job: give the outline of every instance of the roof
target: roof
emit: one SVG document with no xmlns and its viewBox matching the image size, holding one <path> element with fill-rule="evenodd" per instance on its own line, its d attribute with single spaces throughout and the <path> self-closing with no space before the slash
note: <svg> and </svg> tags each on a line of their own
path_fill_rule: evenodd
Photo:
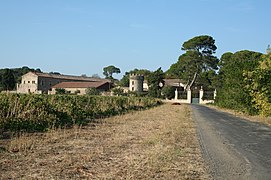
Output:
<svg viewBox="0 0 271 180">
<path fill-rule="evenodd" d="M 185 85 L 184 81 L 179 79 L 163 79 L 165 83 L 165 85 L 172 86 L 180 86 L 184 87 Z"/>
<path fill-rule="evenodd" d="M 81 81 L 101 81 L 110 82 L 110 80 L 97 78 L 87 77 L 79 76 L 65 75 L 59 74 L 45 73 L 33 72 L 29 72 L 36 75 L 39 77 L 44 77 L 58 79 L 74 80 Z"/>
<path fill-rule="evenodd" d="M 101 82 L 62 82 L 51 87 L 54 88 L 98 88 L 103 85 L 109 82 L 103 82 L 99 81 Z"/>
</svg>

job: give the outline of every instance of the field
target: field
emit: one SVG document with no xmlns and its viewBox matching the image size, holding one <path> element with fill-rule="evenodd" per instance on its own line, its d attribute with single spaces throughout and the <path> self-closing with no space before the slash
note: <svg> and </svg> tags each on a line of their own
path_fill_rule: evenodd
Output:
<svg viewBox="0 0 271 180">
<path fill-rule="evenodd" d="M 205 170 L 204 164 L 201 155 L 194 122 L 191 118 L 191 111 L 189 106 L 165 104 L 157 107 L 142 111 L 135 111 L 124 115 L 120 115 L 103 119 L 98 121 L 93 121 L 86 126 L 75 126 L 71 129 L 61 129 L 49 130 L 47 133 L 23 134 L 19 137 L 8 140 L 1 140 L 3 147 L 0 156 L 0 179 L 14 178 L 15 179 L 120 179 L 210 179 Z"/>
<path fill-rule="evenodd" d="M 119 114 L 127 113 L 131 110 L 139 110 L 149 108 L 155 106 L 160 105 L 162 101 L 152 98 L 126 97 L 91 96 L 82 96 L 60 95 L 51 95 L 19 94 L 0 94 L 0 132 L 10 131 L 17 132 L 25 131 L 29 132 L 46 131 L 49 129 L 61 127 L 71 127 L 76 124 L 85 124 L 94 119 L 107 117 Z"/>
</svg>

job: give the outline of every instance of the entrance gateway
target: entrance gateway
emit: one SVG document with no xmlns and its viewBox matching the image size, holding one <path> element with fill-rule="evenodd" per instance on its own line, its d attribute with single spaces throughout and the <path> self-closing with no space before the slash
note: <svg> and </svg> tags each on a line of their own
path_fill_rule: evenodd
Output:
<svg viewBox="0 0 271 180">
<path fill-rule="evenodd" d="M 192 102 L 190 103 L 195 104 L 199 104 L 200 102 L 200 98 L 199 91 L 198 90 L 194 90 L 193 92 L 192 90 L 191 97 L 192 95 L 191 100 Z"/>
</svg>

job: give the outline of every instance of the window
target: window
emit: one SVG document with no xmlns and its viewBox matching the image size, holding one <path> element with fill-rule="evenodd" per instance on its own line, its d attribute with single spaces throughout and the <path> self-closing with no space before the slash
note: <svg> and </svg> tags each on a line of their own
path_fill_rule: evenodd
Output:
<svg viewBox="0 0 271 180">
<path fill-rule="evenodd" d="M 30 84 L 30 81 L 28 81 L 28 84 Z"/>
<path fill-rule="evenodd" d="M 132 91 L 134 91 L 134 87 L 132 87 Z"/>
<path fill-rule="evenodd" d="M 33 81 L 32 80 L 32 84 L 35 84 L 37 82 Z"/>
<path fill-rule="evenodd" d="M 132 85 L 134 85 L 134 81 L 132 81 Z"/>
<path fill-rule="evenodd" d="M 25 85 L 25 80 L 24 83 Z"/>
</svg>

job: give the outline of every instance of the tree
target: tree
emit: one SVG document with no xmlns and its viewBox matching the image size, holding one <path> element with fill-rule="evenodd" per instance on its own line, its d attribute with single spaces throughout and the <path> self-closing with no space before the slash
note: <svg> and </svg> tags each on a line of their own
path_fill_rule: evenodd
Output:
<svg viewBox="0 0 271 180">
<path fill-rule="evenodd" d="M 251 71 L 248 71 L 244 73 L 246 86 L 245 86 L 249 93 L 252 98 L 252 104 L 254 108 L 258 111 L 260 115 L 266 116 L 270 116 L 271 114 L 271 62 L 271 51 L 267 54 L 262 56 L 262 60 L 260 61 L 259 66 Z"/>
<path fill-rule="evenodd" d="M 103 68 L 103 74 L 105 75 L 106 79 L 112 79 L 113 81 L 114 77 L 113 79 L 113 74 L 116 73 L 117 74 L 121 72 L 120 69 L 112 65 L 108 66 Z"/>
<path fill-rule="evenodd" d="M 181 49 L 187 52 L 179 57 L 179 58 L 177 63 L 173 64 L 167 72 L 167 77 L 177 77 L 187 81 L 187 87 L 192 87 L 195 82 L 200 74 L 211 70 L 216 70 L 218 69 L 217 65 L 219 61 L 217 57 L 214 56 L 215 52 L 217 48 L 215 45 L 215 41 L 212 37 L 207 35 L 202 35 L 204 36 L 197 36 L 183 43 L 183 44 Z"/>
<path fill-rule="evenodd" d="M 101 79 L 101 78 L 98 74 L 94 74 L 90 76 L 93 78 Z"/>
<path fill-rule="evenodd" d="M 163 80 L 164 78 L 164 74 L 161 68 L 161 67 L 159 68 L 155 71 L 149 74 L 147 78 L 148 83 L 149 87 L 148 95 L 152 97 L 155 97 L 160 98 L 161 96 L 161 90 L 163 86 L 164 82 Z"/>
<path fill-rule="evenodd" d="M 124 74 L 121 80 L 120 79 L 119 85 L 123 87 L 129 87 L 129 78 L 130 74 L 139 74 L 144 75 L 144 78 L 147 79 L 147 77 L 151 72 L 151 71 L 144 69 L 135 69 L 128 72 L 125 72 L 125 76 Z"/>
<path fill-rule="evenodd" d="M 120 96 L 127 96 L 127 93 L 124 93 L 124 89 L 119 87 L 116 87 L 112 89 L 113 95 Z"/>
<path fill-rule="evenodd" d="M 100 95 L 100 91 L 95 88 L 87 88 L 86 90 L 86 94 L 89 95 Z"/>
<path fill-rule="evenodd" d="M 66 94 L 67 93 L 65 89 L 61 88 L 57 88 L 56 90 L 56 94 Z"/>
<path fill-rule="evenodd" d="M 15 88 L 16 82 L 16 81 L 13 70 L 11 69 L 5 68 L 7 69 L 4 69 L 1 80 L 2 88 L 4 90 L 13 90 Z"/>
<path fill-rule="evenodd" d="M 221 78 L 220 82 L 221 86 L 217 90 L 217 95 L 215 101 L 216 104 L 222 107 L 236 110 L 245 112 L 251 114 L 255 113 L 256 109 L 253 106 L 252 98 L 249 93 L 248 89 L 245 88 L 247 84 L 244 77 L 244 72 L 253 71 L 258 65 L 261 59 L 262 55 L 261 53 L 245 50 L 234 53 L 227 53 L 223 54 L 220 60 L 220 68 L 218 76 Z"/>
<path fill-rule="evenodd" d="M 163 90 L 161 91 L 163 96 L 168 99 L 170 99 L 174 98 L 175 94 L 175 88 L 171 86 L 165 86 L 161 89 Z"/>
<path fill-rule="evenodd" d="M 266 51 L 268 55 L 269 54 L 271 53 L 271 48 L 269 44 Z"/>
</svg>

